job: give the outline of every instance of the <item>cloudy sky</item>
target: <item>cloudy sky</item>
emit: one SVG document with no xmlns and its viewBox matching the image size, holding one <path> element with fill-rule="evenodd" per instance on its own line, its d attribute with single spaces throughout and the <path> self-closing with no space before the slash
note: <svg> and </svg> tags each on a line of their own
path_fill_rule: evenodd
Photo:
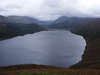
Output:
<svg viewBox="0 0 100 75">
<path fill-rule="evenodd" d="M 100 0 L 0 0 L 0 15 L 13 15 L 26 16 L 30 16 L 43 20 L 53 20 L 57 18 L 57 17 L 64 16 L 74 16 L 89 17 L 100 17 Z"/>
</svg>

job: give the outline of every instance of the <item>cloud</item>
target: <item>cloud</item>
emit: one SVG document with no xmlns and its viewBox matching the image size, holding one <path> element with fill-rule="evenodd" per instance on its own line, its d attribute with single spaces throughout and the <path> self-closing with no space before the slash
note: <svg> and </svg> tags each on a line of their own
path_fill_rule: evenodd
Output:
<svg viewBox="0 0 100 75">
<path fill-rule="evenodd" d="M 7 10 L 0 8 L 0 12 L 6 12 Z"/>
<path fill-rule="evenodd" d="M 3 15 L 13 15 L 28 16 L 32 16 L 39 19 L 44 20 L 53 20 L 57 18 L 57 17 L 64 16 L 74 16 L 89 17 L 100 17 L 100 8 L 99 10 L 100 4 L 100 0 L 0 0 L 0 14 Z"/>
</svg>

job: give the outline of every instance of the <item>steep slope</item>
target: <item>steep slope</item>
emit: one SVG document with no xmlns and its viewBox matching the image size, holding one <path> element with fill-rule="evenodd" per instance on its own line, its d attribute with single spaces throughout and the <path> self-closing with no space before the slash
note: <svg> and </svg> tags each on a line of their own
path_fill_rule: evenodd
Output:
<svg viewBox="0 0 100 75">
<path fill-rule="evenodd" d="M 8 16 L 7 18 L 9 23 L 14 23 L 27 24 L 38 23 L 38 20 L 34 18 L 26 16 Z"/>
<path fill-rule="evenodd" d="M 100 19 L 97 19 L 91 22 L 88 22 L 87 24 L 81 27 L 81 26 L 78 28 L 72 30 L 72 32 L 76 34 L 81 35 L 86 39 L 87 44 L 86 49 L 82 58 L 83 58 L 82 61 L 81 61 L 77 64 L 72 67 L 76 68 L 74 67 L 78 68 L 81 67 L 82 68 L 91 66 L 89 65 L 100 64 Z M 100 67 L 98 66 L 96 67 L 94 68 L 96 68 Z"/>
<path fill-rule="evenodd" d="M 15 36 L 28 34 L 41 31 L 45 29 L 41 27 L 36 24 L 27 24 L 29 25 L 25 24 L 17 24 L 15 23 L 11 24 L 13 23 L 8 23 L 6 28 L 4 28 L 3 32 L 1 31 L 0 33 L 0 37 L 3 38 L 10 38 Z"/>
<path fill-rule="evenodd" d="M 4 39 L 14 37 L 19 35 L 23 35 L 32 33 L 37 32 L 44 30 L 46 30 L 44 28 L 40 26 L 35 23 L 34 24 L 34 20 L 30 18 L 26 17 L 28 18 L 21 17 L 17 16 L 19 17 L 13 17 L 12 19 L 7 17 L 1 16 L 0 17 L 0 39 Z M 14 18 L 16 19 L 13 19 Z"/>
<path fill-rule="evenodd" d="M 63 28 L 70 29 L 79 27 L 81 24 L 81 26 L 87 24 L 89 22 L 91 22 L 99 18 L 89 18 L 75 17 L 68 17 L 64 16 L 62 17 L 61 17 L 56 20 L 51 24 L 51 28 Z"/>
<path fill-rule="evenodd" d="M 0 15 L 0 23 L 5 23 L 6 19 L 4 16 Z"/>
<path fill-rule="evenodd" d="M 74 69 L 75 67 L 77 68 L 82 67 L 80 68 L 85 67 L 87 67 L 92 64 L 92 65 L 100 63 L 100 18 L 87 18 L 73 17 L 67 18 L 69 17 L 62 17 L 58 19 L 54 22 L 53 26 L 54 25 L 56 25 L 51 27 L 54 28 L 63 28 L 68 29 L 72 32 L 79 35 L 83 36 L 85 38 L 87 45 L 83 56 L 81 57 L 83 58 L 82 61 L 81 60 L 78 64 L 74 65 Z"/>
<path fill-rule="evenodd" d="M 4 31 L 5 33 L 5 31 L 7 27 L 7 19 L 3 16 L 0 15 L 0 32 L 3 32 L 1 33 L 0 34 L 0 38 L 1 36 L 1 35 Z"/>
</svg>

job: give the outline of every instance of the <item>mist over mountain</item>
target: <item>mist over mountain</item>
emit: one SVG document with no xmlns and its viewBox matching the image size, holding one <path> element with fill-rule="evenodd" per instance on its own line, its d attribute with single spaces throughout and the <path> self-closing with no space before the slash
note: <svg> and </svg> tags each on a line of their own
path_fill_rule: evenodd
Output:
<svg viewBox="0 0 100 75">
<path fill-rule="evenodd" d="M 33 18 L 35 17 L 39 19 L 40 20 L 53 20 L 57 19 L 57 18 L 62 16 L 75 17 L 100 17 L 100 9 L 99 11 L 100 7 L 99 9 L 100 5 L 100 0 L 90 0 L 92 1 L 88 0 L 58 0 L 60 1 L 56 0 L 20 0 L 22 1 L 16 0 L 11 1 L 7 0 L 1 0 L 0 3 L 0 15 L 4 15 L 9 16 L 13 15 L 22 16 L 32 16 Z"/>
</svg>

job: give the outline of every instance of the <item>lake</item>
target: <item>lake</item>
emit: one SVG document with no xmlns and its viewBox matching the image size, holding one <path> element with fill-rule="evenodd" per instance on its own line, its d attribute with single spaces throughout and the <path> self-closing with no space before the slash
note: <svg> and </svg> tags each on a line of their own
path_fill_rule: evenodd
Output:
<svg viewBox="0 0 100 75">
<path fill-rule="evenodd" d="M 0 41 L 0 66 L 4 66 L 20 64 L 37 64 L 48 65 L 60 67 L 68 67 L 80 61 L 84 52 L 86 44 L 86 43 L 83 37 L 78 35 L 73 34 L 69 31 L 63 31 L 57 30 L 59 31 L 43 31 L 32 34 L 30 34 L 23 36 L 19 36 L 11 39 Z"/>
</svg>

